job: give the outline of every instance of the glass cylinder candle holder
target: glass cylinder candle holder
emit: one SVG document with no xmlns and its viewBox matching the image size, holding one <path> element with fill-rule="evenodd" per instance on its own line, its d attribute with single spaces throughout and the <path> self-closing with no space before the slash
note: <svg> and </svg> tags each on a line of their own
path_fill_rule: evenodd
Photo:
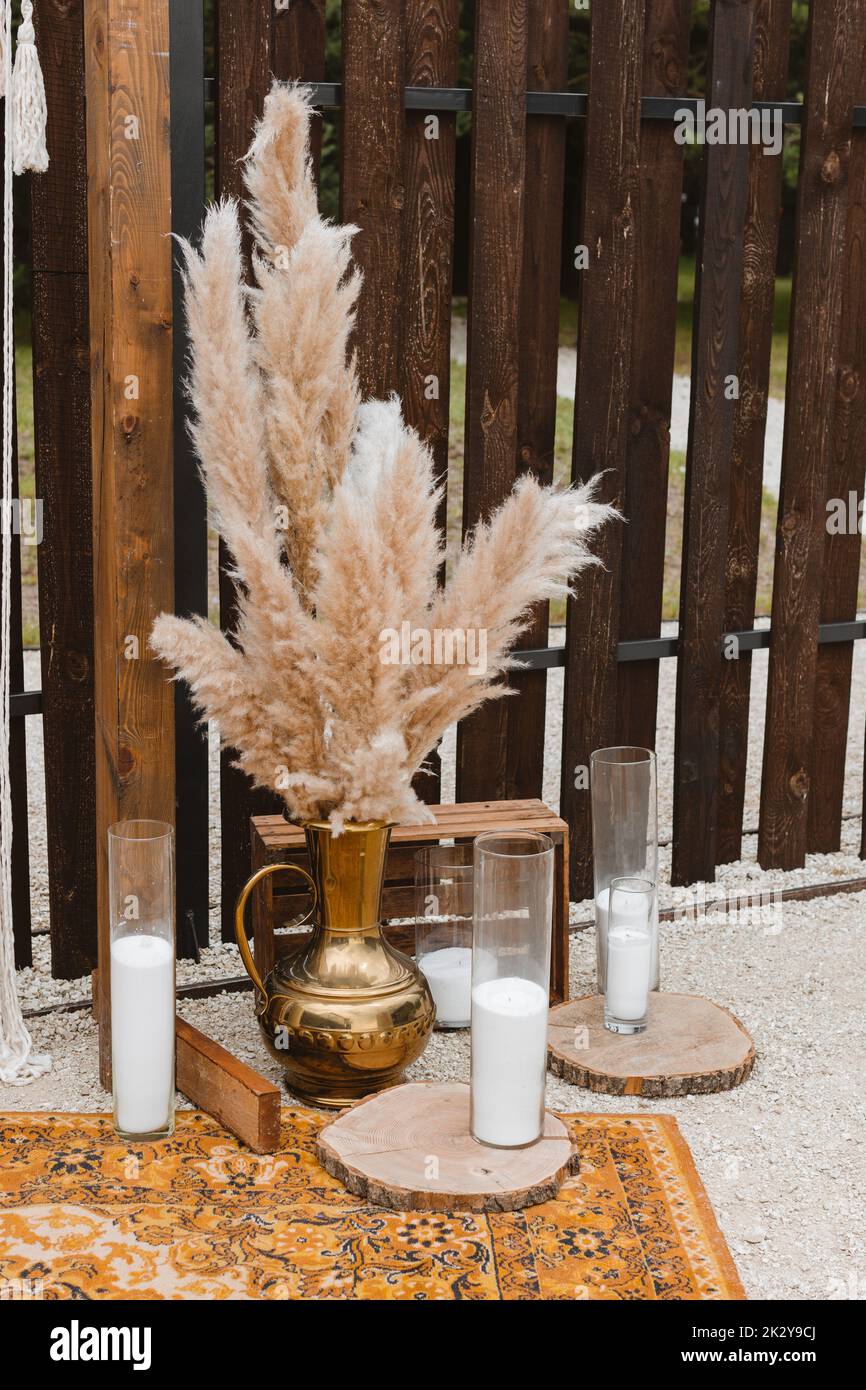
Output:
<svg viewBox="0 0 866 1390">
<path fill-rule="evenodd" d="M 416 959 L 429 984 L 436 1008 L 436 1027 L 443 1029 L 469 1028 L 471 1012 L 471 975 L 473 920 L 473 845 L 469 843 L 450 846 L 435 846 L 419 850 L 415 857 Z"/>
<path fill-rule="evenodd" d="M 658 924 L 655 902 L 656 889 L 653 881 L 635 877 L 623 877 L 612 880 L 609 890 L 609 917 L 606 958 L 605 1027 L 613 1033 L 634 1034 L 646 1029 L 654 956 L 654 945 Z"/>
<path fill-rule="evenodd" d="M 121 1137 L 139 1140 L 167 1137 L 173 1132 L 175 1096 L 175 968 L 173 828 L 166 823 L 137 819 L 112 825 L 108 832 L 112 1078 L 115 1128 Z"/>
<path fill-rule="evenodd" d="M 658 873 L 657 782 L 656 756 L 651 750 L 630 746 L 597 749 L 591 756 L 591 789 L 596 935 L 597 991 L 605 993 L 610 886 L 613 879 L 623 877 L 641 877 L 657 885 Z M 658 990 L 660 982 L 656 897 L 654 901 L 656 925 L 651 989 Z"/>
<path fill-rule="evenodd" d="M 486 832 L 475 839 L 474 872 L 474 930 L 472 968 L 471 1051 L 471 1133 L 479 1143 L 500 1148 L 524 1148 L 540 1139 L 544 1125 L 551 935 L 553 907 L 554 849 L 547 835 L 530 832 Z"/>
</svg>

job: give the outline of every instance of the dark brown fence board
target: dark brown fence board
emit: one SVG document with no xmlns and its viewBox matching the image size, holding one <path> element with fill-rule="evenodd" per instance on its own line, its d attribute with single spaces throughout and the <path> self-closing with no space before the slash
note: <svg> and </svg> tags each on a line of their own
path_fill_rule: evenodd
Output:
<svg viewBox="0 0 866 1390">
<path fill-rule="evenodd" d="M 519 332 L 518 413 L 518 473 L 531 472 L 543 483 L 551 483 L 553 476 L 556 416 L 560 305 L 561 249 L 566 137 L 565 123 L 560 117 L 533 115 L 527 117 L 523 254 Z M 543 789 L 547 672 L 514 673 L 509 682 L 518 697 L 506 701 L 506 798 L 540 797 Z M 529 8 L 527 89 L 561 91 L 567 87 L 568 47 L 568 0 L 538 0 Z M 531 623 L 518 645 L 529 649 L 548 645 L 549 603 L 538 604 Z"/>
<path fill-rule="evenodd" d="M 866 459 L 866 130 L 856 129 L 852 134 L 838 377 L 828 473 L 827 498 L 842 500 L 848 513 L 851 495 L 855 498 L 854 529 L 842 534 L 827 533 L 824 542 L 823 581 L 820 622 L 847 621 L 856 618 L 861 545 L 856 504 L 863 500 Z M 819 646 L 817 653 L 811 779 L 808 807 L 808 851 L 826 853 L 840 849 L 853 655 L 853 643 Z M 860 78 L 858 100 L 866 100 L 866 83 Z"/>
<path fill-rule="evenodd" d="M 624 504 L 636 276 L 640 107 L 645 6 L 632 0 L 613 0 L 592 10 L 589 92 L 586 142 L 583 239 L 590 252 L 589 267 L 581 273 L 581 298 L 572 472 L 577 482 L 603 472 L 603 498 Z M 588 771 L 591 752 L 614 739 L 621 570 L 622 527 L 614 524 L 604 529 L 598 551 L 603 564 L 581 575 L 568 606 L 564 687 L 561 813 L 571 832 L 571 894 L 581 900 L 592 893 L 592 846 L 590 792 L 578 769 Z"/>
<path fill-rule="evenodd" d="M 11 718 L 8 759 L 12 826 L 11 865 L 11 899 L 14 959 L 16 969 L 32 965 L 29 841 L 25 718 Z M 0 564 L 7 544 L 11 548 L 9 687 L 12 692 L 23 690 L 21 558 L 22 538 L 13 530 L 11 513 L 6 513 L 0 539 Z M 16 422 L 17 399 L 13 380 L 12 454 L 12 482 L 11 501 L 19 497 L 18 474 L 18 442 Z M 3 139 L 3 124 L 0 116 L 0 139 Z M 4 375 L 0 367 L 0 386 Z"/>
<path fill-rule="evenodd" d="M 852 108 L 861 80 L 866 23 L 866 9 L 856 0 L 831 0 L 810 9 L 809 54 L 801 153 L 782 474 L 776 548 L 758 855 L 762 867 L 789 869 L 804 865 L 807 842 L 808 804 L 813 756 L 815 679 L 826 517 L 825 502 L 837 385 L 845 265 Z"/>
<path fill-rule="evenodd" d="M 30 178 L 32 237 L 32 319 L 36 494 L 43 504 L 43 538 L 37 553 L 41 649 L 41 671 L 52 974 L 60 978 L 77 978 L 96 965 L 97 948 L 91 454 L 91 396 L 87 262 L 87 190 L 83 8 L 50 4 L 33 8 L 49 113 L 47 132 L 49 169 Z"/>
<path fill-rule="evenodd" d="M 725 626 L 727 632 L 750 630 L 754 625 L 763 484 L 763 461 L 769 391 L 778 239 L 781 210 L 783 155 L 768 156 L 760 145 L 750 149 L 743 260 L 743 285 L 740 307 L 738 358 L 739 399 L 735 404 L 726 569 Z M 720 754 L 716 859 L 719 864 L 740 860 L 749 736 L 751 652 L 723 661 L 720 693 L 719 736 Z M 755 16 L 754 69 L 754 100 L 780 101 L 786 98 L 791 7 L 788 0 L 758 0 Z"/>
<path fill-rule="evenodd" d="M 683 155 L 670 123 L 644 120 L 641 129 L 640 172 L 635 311 L 629 425 L 626 461 L 626 513 L 629 520 L 623 538 L 620 639 L 657 638 L 661 630 L 672 393 L 676 335 Z M 687 89 L 691 0 L 648 0 L 644 41 L 642 90 L 645 96 L 682 96 Z M 618 671 L 616 743 L 655 747 L 659 660 L 627 663 Z"/>
<path fill-rule="evenodd" d="M 407 112 L 404 139 L 404 206 L 401 341 L 399 355 L 399 385 L 405 419 L 417 429 L 432 451 L 436 475 L 443 488 L 447 485 L 449 424 L 451 307 L 454 224 L 456 120 L 454 113 Z M 413 86 L 457 86 L 458 79 L 459 0 L 406 0 L 406 84 Z M 441 799 L 441 767 L 437 751 L 428 758 L 428 769 L 416 779 L 416 790 L 425 801 L 436 805 Z M 444 490 L 437 520 L 444 533 L 447 521 L 447 498 Z"/>
<path fill-rule="evenodd" d="M 273 24 L 273 69 L 275 76 L 283 80 L 302 80 L 306 82 L 319 82 L 325 77 L 325 0 L 293 0 L 286 8 L 275 10 Z M 318 120 L 313 123 L 311 131 L 311 151 L 317 178 L 321 158 L 322 122 Z"/>
<path fill-rule="evenodd" d="M 357 352 L 359 378 L 363 396 L 380 398 L 397 389 L 399 382 L 398 360 L 404 185 L 404 153 L 405 20 L 403 0 L 345 0 L 342 7 L 343 93 L 341 153 L 341 219 L 360 228 L 353 242 L 354 260 L 365 276 L 358 304 L 354 345 Z"/>
<path fill-rule="evenodd" d="M 217 134 L 216 181 L 218 194 L 243 197 L 241 162 L 249 146 L 255 120 L 260 116 L 271 79 L 271 0 L 246 0 L 242 6 L 234 0 L 219 0 L 217 7 Z M 234 940 L 234 903 L 250 871 L 250 816 L 278 812 L 283 804 L 276 794 L 259 789 L 253 790 L 246 775 L 232 765 L 233 750 L 222 750 L 220 768 L 222 939 Z M 235 586 L 229 575 L 229 561 L 224 544 L 220 542 L 220 619 L 223 630 L 233 631 L 237 620 Z"/>
<path fill-rule="evenodd" d="M 467 356 L 467 387 L 464 467 L 463 527 L 465 533 L 492 513 L 512 489 L 516 474 L 518 435 L 519 292 L 523 255 L 523 210 L 526 133 L 525 102 L 528 30 L 527 0 L 478 0 L 476 7 L 472 150 L 471 256 Z M 457 740 L 457 801 L 506 797 L 507 710 L 500 699 L 460 723 Z"/>
<path fill-rule="evenodd" d="M 696 275 L 691 407 L 684 510 L 683 556 L 679 619 L 674 782 L 672 882 L 712 881 L 715 873 L 719 754 L 719 706 L 724 618 L 726 544 L 735 399 L 728 399 L 726 389 L 737 370 L 738 309 L 742 280 L 744 222 L 749 153 L 745 144 L 706 145 L 700 235 Z M 728 111 L 750 107 L 752 96 L 753 7 L 716 0 L 711 11 L 707 106 Z"/>
</svg>

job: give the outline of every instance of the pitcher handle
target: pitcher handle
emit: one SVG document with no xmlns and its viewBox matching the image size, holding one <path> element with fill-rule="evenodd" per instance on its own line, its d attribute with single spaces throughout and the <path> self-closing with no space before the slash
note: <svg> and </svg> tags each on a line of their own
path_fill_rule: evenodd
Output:
<svg viewBox="0 0 866 1390">
<path fill-rule="evenodd" d="M 256 966 L 254 958 L 249 946 L 244 923 L 244 915 L 247 902 L 252 892 L 265 877 L 278 871 L 298 873 L 308 884 L 313 896 L 311 908 L 297 926 L 301 926 L 308 922 L 315 911 L 318 901 L 318 893 L 316 884 L 309 872 L 297 864 L 271 864 L 261 868 L 252 875 L 242 890 L 238 898 L 235 911 L 235 929 L 237 941 L 244 967 L 263 999 L 267 1000 L 267 993 Z"/>
</svg>

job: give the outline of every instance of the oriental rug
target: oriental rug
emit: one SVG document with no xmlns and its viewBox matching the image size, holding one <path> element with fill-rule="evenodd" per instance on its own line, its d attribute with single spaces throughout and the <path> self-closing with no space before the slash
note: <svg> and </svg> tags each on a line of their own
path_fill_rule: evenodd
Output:
<svg viewBox="0 0 866 1390">
<path fill-rule="evenodd" d="M 352 1197 L 317 1164 L 313 1149 L 315 1133 L 330 1118 L 306 1109 L 285 1109 L 279 1153 L 254 1156 L 204 1112 L 178 1112 L 175 1136 L 158 1144 L 131 1146 L 115 1137 L 109 1117 L 90 1114 L 8 1113 L 0 1116 L 0 1298 L 91 1299 L 286 1299 L 655 1300 L 742 1299 L 742 1286 L 686 1145 L 673 1118 L 657 1115 L 566 1115 L 580 1149 L 580 1172 L 562 1188 L 556 1200 L 515 1214 L 394 1214 Z"/>
</svg>

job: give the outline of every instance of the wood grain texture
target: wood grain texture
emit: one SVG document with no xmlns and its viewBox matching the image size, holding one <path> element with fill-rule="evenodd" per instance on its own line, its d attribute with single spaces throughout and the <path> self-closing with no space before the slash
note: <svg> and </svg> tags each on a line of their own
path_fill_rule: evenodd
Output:
<svg viewBox="0 0 866 1390">
<path fill-rule="evenodd" d="M 526 137 L 525 101 L 528 33 L 527 0 L 477 0 L 473 94 L 471 225 L 463 516 L 464 534 L 492 513 L 512 490 L 517 470 L 520 285 L 523 261 L 524 185 Z M 506 796 L 507 715 L 504 698 L 485 707 L 459 724 L 457 740 L 457 801 Z"/>
<path fill-rule="evenodd" d="M 341 154 L 341 221 L 360 228 L 353 242 L 353 258 L 365 277 L 358 303 L 354 345 L 358 358 L 358 371 L 363 397 L 383 398 L 399 387 L 398 354 L 404 196 L 405 17 L 403 0 L 345 0 L 342 7 L 343 111 Z"/>
<path fill-rule="evenodd" d="M 216 191 L 221 196 L 244 197 L 241 162 L 250 146 L 255 120 L 261 115 L 271 78 L 272 0 L 246 0 L 242 6 L 234 0 L 218 0 L 216 50 L 217 73 L 216 154 Z M 223 749 L 220 756 L 221 896 L 221 933 L 223 941 L 234 941 L 234 905 L 248 874 L 250 851 L 249 816 L 277 812 L 282 802 L 275 793 L 252 788 L 248 777 L 234 765 L 235 750 Z M 231 634 L 237 625 L 236 589 L 230 574 L 231 560 L 224 543 L 220 541 L 219 587 L 221 628 Z M 244 227 L 245 248 L 249 252 L 249 234 Z"/>
<path fill-rule="evenodd" d="M 669 122 L 645 120 L 641 126 L 637 252 L 629 421 L 626 455 L 626 526 L 623 536 L 620 640 L 658 637 L 661 623 L 670 442 L 671 407 L 676 331 L 683 153 Z M 691 0 L 648 0 L 643 48 L 643 95 L 665 97 L 683 95 L 687 88 Z M 623 663 L 617 672 L 616 744 L 655 748 L 659 661 Z"/>
<path fill-rule="evenodd" d="M 741 396 L 735 401 L 725 584 L 725 628 L 728 632 L 750 630 L 754 625 L 761 519 L 764 446 L 769 392 L 778 237 L 781 213 L 783 156 L 766 155 L 761 146 L 750 148 L 743 256 L 743 280 L 739 320 L 737 377 Z M 718 864 L 738 861 L 741 851 L 750 708 L 751 652 L 743 652 L 735 659 L 723 660 L 719 712 L 719 777 L 716 858 Z M 786 98 L 791 8 L 786 0 L 758 0 L 755 13 L 754 68 L 754 99 L 778 102 Z"/>
<path fill-rule="evenodd" d="M 454 226 L 456 115 L 407 111 L 404 138 L 404 207 L 399 364 L 399 388 L 405 417 L 431 449 L 436 477 L 443 489 L 437 521 L 444 535 L 447 523 L 447 498 L 452 270 Z M 406 0 L 406 85 L 454 87 L 458 82 L 458 0 Z M 425 802 L 439 802 L 441 791 L 441 769 L 438 751 L 427 759 L 428 770 L 416 777 L 415 789 Z"/>
<path fill-rule="evenodd" d="M 566 127 L 561 117 L 532 115 L 526 121 L 525 211 L 520 302 L 518 377 L 518 473 L 532 472 L 544 485 L 552 482 L 556 424 L 562 234 Z M 510 798 L 541 796 L 543 785 L 547 671 L 513 673 L 509 682 L 518 697 L 506 701 L 505 795 Z M 568 49 L 568 0 L 540 0 L 530 5 L 528 20 L 528 90 L 561 91 L 567 87 Z M 516 645 L 529 649 L 548 646 L 549 603 L 538 604 L 529 627 Z"/>
<path fill-rule="evenodd" d="M 415 1083 L 398 1086 L 356 1103 L 318 1133 L 315 1153 L 322 1166 L 355 1196 L 392 1210 L 507 1212 L 553 1200 L 562 1184 L 577 1170 L 578 1156 L 565 1123 L 548 1110 L 542 1139 L 524 1149 L 502 1149 L 479 1144 L 471 1135 L 469 1086 L 459 1083 Z"/>
<path fill-rule="evenodd" d="M 719 707 L 725 613 L 725 567 L 735 400 L 729 389 L 738 367 L 737 352 L 749 147 L 745 144 L 706 145 L 700 235 L 696 273 L 691 402 L 684 511 L 683 555 L 679 613 L 674 784 L 672 883 L 711 881 L 715 876 L 719 766 Z M 707 106 L 726 111 L 748 109 L 752 103 L 754 8 L 737 0 L 716 0 L 711 11 Z"/>
<path fill-rule="evenodd" d="M 849 512 L 852 493 L 855 506 L 863 500 L 866 464 L 866 130 L 852 130 L 845 259 L 843 275 L 838 375 L 825 498 L 842 500 Z M 853 656 L 853 643 L 822 645 L 817 650 L 812 745 L 811 785 L 808 803 L 807 850 L 826 854 L 840 850 Z M 850 621 L 856 617 L 862 536 L 856 526 L 846 534 L 825 533 L 820 622 Z M 866 102 L 866 60 L 854 99 Z"/>
<path fill-rule="evenodd" d="M 281 80 L 316 82 L 323 80 L 325 75 L 325 0 L 293 0 L 289 7 L 274 11 L 272 41 L 272 62 L 274 75 Z M 316 120 L 311 124 L 310 143 L 315 175 L 318 180 L 321 156 L 322 134 L 322 120 Z"/>
<path fill-rule="evenodd" d="M 604 996 L 597 994 L 570 1001 L 550 1011 L 548 1061 L 551 1072 L 572 1084 L 600 1093 L 657 1098 L 728 1091 L 748 1079 L 756 1058 L 753 1040 L 739 1020 L 727 1009 L 692 994 L 651 993 L 647 1029 L 640 1035 L 625 1036 L 608 1032 L 604 1026 Z"/>
<path fill-rule="evenodd" d="M 821 575 L 826 535 L 825 499 L 832 444 L 840 357 L 853 104 L 862 82 L 862 58 L 866 36 L 866 8 L 852 0 L 830 0 L 810 9 L 809 52 L 801 150 L 782 471 L 775 561 L 758 856 L 761 867 L 789 869 L 805 864 L 813 751 L 817 640 L 821 601 Z"/>
<path fill-rule="evenodd" d="M 178 1089 L 199 1108 L 208 1112 L 256 1153 L 273 1153 L 279 1148 L 281 1093 L 279 1089 L 178 1015 L 176 1021 L 176 1079 Z"/>
<path fill-rule="evenodd" d="M 589 249 L 589 267 L 581 273 L 581 298 L 572 472 L 576 482 L 603 473 L 600 496 L 622 507 L 625 497 L 636 270 L 641 87 L 645 6 L 632 0 L 613 0 L 593 9 L 585 167 L 583 241 Z M 581 900 L 592 892 L 592 847 L 590 790 L 575 787 L 576 768 L 589 769 L 591 751 L 614 742 L 621 573 L 622 526 L 605 527 L 597 551 L 603 563 L 579 577 L 568 605 L 564 686 L 561 810 L 571 830 L 571 895 Z"/>
<path fill-rule="evenodd" d="M 110 1077 L 109 923 L 107 885 L 107 827 L 114 821 L 144 817 L 174 822 L 174 731 L 172 687 L 147 645 L 155 615 L 173 608 L 172 299 L 167 0 L 85 0 L 85 60 L 87 102 L 88 252 L 92 409 L 97 896 L 100 969 L 104 988 L 100 992 L 100 1074 L 105 1085 Z M 137 381 L 137 399 L 125 395 L 131 377 Z M 138 639 L 138 655 L 130 659 L 129 639 Z"/>
</svg>

